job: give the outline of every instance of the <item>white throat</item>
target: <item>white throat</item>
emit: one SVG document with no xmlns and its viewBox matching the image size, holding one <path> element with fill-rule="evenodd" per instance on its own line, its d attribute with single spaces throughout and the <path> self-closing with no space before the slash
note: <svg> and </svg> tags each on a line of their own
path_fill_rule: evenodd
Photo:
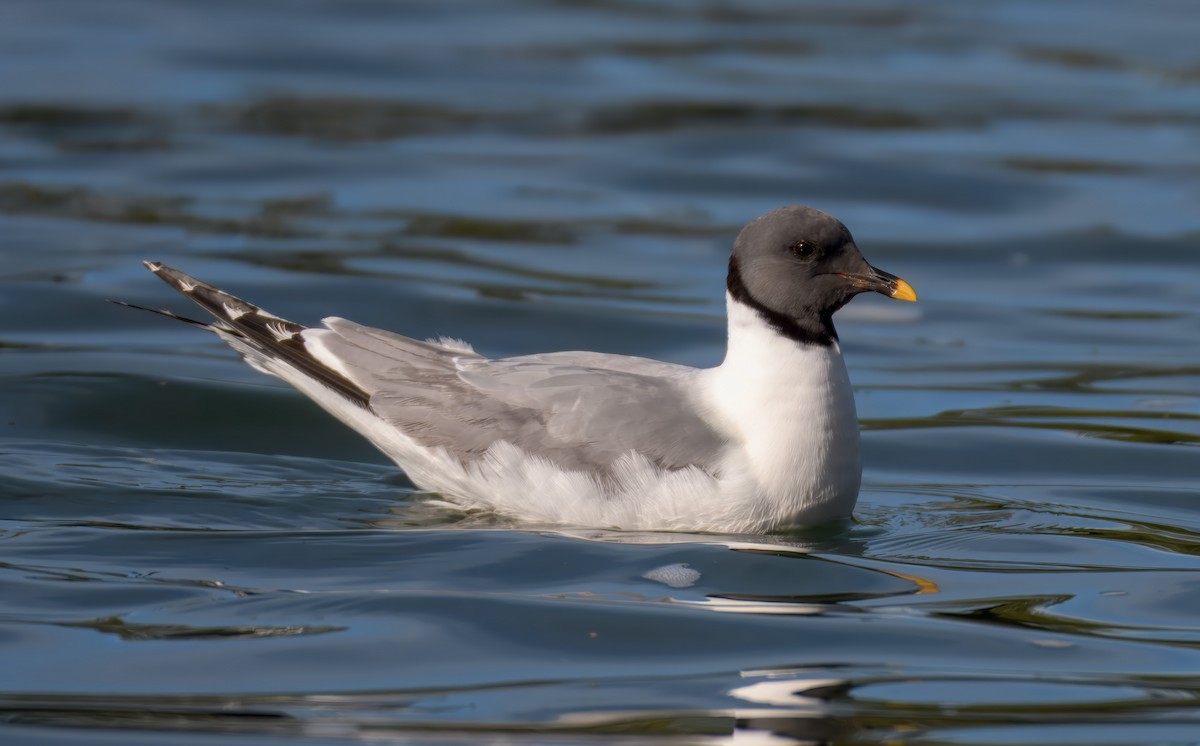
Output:
<svg viewBox="0 0 1200 746">
<path fill-rule="evenodd" d="M 858 422 L 851 388 L 838 342 L 825 346 L 799 343 L 780 334 L 752 309 L 728 296 L 728 352 L 723 364 L 704 373 L 703 395 L 714 423 L 732 442 L 725 463 L 729 480 L 741 478 L 753 483 L 760 509 L 785 522 L 788 515 L 804 514 L 806 524 L 850 515 L 861 483 Z"/>
</svg>

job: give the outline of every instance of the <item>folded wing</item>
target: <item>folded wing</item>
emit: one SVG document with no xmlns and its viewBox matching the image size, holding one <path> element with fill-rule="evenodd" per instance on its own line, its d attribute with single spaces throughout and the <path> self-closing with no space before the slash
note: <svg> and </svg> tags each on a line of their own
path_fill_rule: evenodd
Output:
<svg viewBox="0 0 1200 746">
<path fill-rule="evenodd" d="M 324 330 L 309 330 L 304 336 L 316 355 L 368 394 L 370 410 L 424 446 L 444 448 L 464 462 L 476 458 L 501 439 L 568 469 L 604 472 L 622 455 L 634 450 L 662 468 L 674 470 L 693 466 L 714 471 L 724 440 L 699 416 L 688 400 L 693 369 L 644 359 L 593 353 L 557 353 L 490 361 L 472 352 L 418 341 L 340 319 L 326 319 Z"/>
<path fill-rule="evenodd" d="M 490 361 L 455 341 L 424 342 L 338 318 L 325 319 L 325 328 L 307 328 L 278 317 L 188 275 L 158 263 L 146 263 L 154 273 L 218 318 L 215 324 L 197 323 L 220 335 L 258 369 L 288 381 L 373 441 L 379 436 L 378 421 L 396 429 L 423 447 L 442 448 L 465 464 L 480 457 L 494 444 L 502 440 L 564 468 L 605 475 L 621 456 L 633 450 L 665 470 L 697 467 L 714 474 L 724 440 L 700 415 L 689 400 L 694 369 L 646 359 L 586 352 L 556 353 Z M 156 312 L 175 318 L 182 318 L 165 310 Z"/>
</svg>

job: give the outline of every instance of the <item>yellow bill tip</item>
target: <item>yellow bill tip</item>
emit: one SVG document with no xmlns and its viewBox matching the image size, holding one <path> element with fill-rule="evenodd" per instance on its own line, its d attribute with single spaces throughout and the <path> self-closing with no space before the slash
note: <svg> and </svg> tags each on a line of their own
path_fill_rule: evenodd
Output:
<svg viewBox="0 0 1200 746">
<path fill-rule="evenodd" d="M 913 302 L 917 301 L 917 295 L 915 291 L 909 283 L 902 279 L 897 279 L 893 290 L 891 291 L 890 296 L 895 299 Z"/>
</svg>

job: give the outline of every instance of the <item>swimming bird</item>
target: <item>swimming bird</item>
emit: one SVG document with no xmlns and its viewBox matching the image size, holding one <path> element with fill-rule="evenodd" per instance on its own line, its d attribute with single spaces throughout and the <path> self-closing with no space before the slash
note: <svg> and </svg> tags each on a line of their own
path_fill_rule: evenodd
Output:
<svg viewBox="0 0 1200 746">
<path fill-rule="evenodd" d="M 868 265 L 846 227 L 834 217 L 812 208 L 797 206 L 776 209 L 746 225 L 734 242 L 727 274 L 728 347 L 723 363 L 707 370 L 642 358 L 591 352 L 557 352 L 499 359 L 486 358 L 458 339 L 418 340 L 332 316 L 316 329 L 295 324 L 161 263 L 146 262 L 151 271 L 217 318 L 212 324 L 157 311 L 215 332 L 258 371 L 283 379 L 367 439 L 402 467 L 416 485 L 461 508 L 489 510 L 526 523 L 645 530 L 756 533 L 847 518 L 856 503 L 861 477 L 858 425 L 853 395 L 831 316 L 855 296 L 868 290 L 915 302 L 916 294 L 906 281 Z"/>
</svg>

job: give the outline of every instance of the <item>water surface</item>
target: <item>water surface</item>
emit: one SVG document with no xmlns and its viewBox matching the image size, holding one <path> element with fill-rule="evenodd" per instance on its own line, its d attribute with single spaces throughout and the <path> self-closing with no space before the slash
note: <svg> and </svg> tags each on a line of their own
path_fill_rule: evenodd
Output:
<svg viewBox="0 0 1200 746">
<path fill-rule="evenodd" d="M 9 0 L 0 15 L 0 740 L 29 744 L 702 743 L 723 741 L 966 744 L 1194 743 L 1200 730 L 1200 475 L 1199 214 L 1200 10 L 1185 2 L 831 3 L 379 3 Z M 247 368 L 214 337 L 104 302 L 111 298 L 192 313 L 139 263 L 163 260 L 303 324 L 333 313 L 416 336 L 463 336 L 489 355 L 590 348 L 711 366 L 723 356 L 723 273 L 730 240 L 743 223 L 771 208 L 808 203 L 843 217 L 872 263 L 908 278 L 922 296 L 917 306 L 863 297 L 838 316 L 864 430 L 864 489 L 852 524 L 770 536 L 655 534 L 524 526 L 438 508 L 370 446 L 288 388 Z"/>
</svg>

